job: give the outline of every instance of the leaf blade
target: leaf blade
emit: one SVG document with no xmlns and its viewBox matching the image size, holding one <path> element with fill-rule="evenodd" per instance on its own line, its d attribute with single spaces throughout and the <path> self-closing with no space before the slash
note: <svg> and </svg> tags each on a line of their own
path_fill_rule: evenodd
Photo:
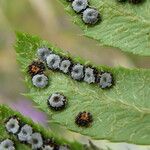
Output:
<svg viewBox="0 0 150 150">
<path fill-rule="evenodd" d="M 96 85 L 88 85 L 87 83 L 79 82 L 73 80 L 69 77 L 59 72 L 47 71 L 47 75 L 49 76 L 50 80 L 50 85 L 47 89 L 41 90 L 37 89 L 32 85 L 30 77 L 26 73 L 26 69 L 29 64 L 36 58 L 36 49 L 41 46 L 51 47 L 53 51 L 59 54 L 65 56 L 69 56 L 58 48 L 49 43 L 44 41 L 39 38 L 34 39 L 33 37 L 27 34 L 24 34 L 25 38 L 21 38 L 22 34 L 18 36 L 18 41 L 16 47 L 18 55 L 18 59 L 21 64 L 21 69 L 25 75 L 25 79 L 29 89 L 29 93 L 26 95 L 38 104 L 40 108 L 48 114 L 51 121 L 58 123 L 66 127 L 71 130 L 91 137 L 94 139 L 102 139 L 109 140 L 115 142 L 125 142 L 146 145 L 150 145 L 150 130 L 149 126 L 150 122 L 150 101 L 147 100 L 150 96 L 150 70 L 138 69 L 112 68 L 101 66 L 93 66 L 101 70 L 103 70 L 111 72 L 115 78 L 115 84 L 113 88 L 108 90 L 102 90 Z M 50 110 L 47 105 L 48 96 L 55 92 L 60 92 L 64 94 L 68 99 L 69 105 L 66 110 L 65 110 L 60 113 L 56 113 Z M 92 127 L 86 129 L 80 128 L 74 124 L 74 120 L 76 116 L 79 112 L 84 110 L 93 113 L 94 121 Z M 80 59 L 71 57 L 74 61 L 79 63 L 86 64 L 86 62 Z M 25 62 L 20 61 L 25 58 L 27 58 Z M 26 42 L 26 38 L 30 41 L 31 42 Z M 33 52 L 28 55 L 27 53 L 32 51 Z"/>
<path fill-rule="evenodd" d="M 6 138 L 13 140 L 15 143 L 16 150 L 21 150 L 19 149 L 26 150 L 31 150 L 31 147 L 28 145 L 24 144 L 20 142 L 19 142 L 18 138 L 13 135 L 9 134 L 8 133 L 5 128 L 5 121 L 10 117 L 15 115 L 16 116 L 21 120 L 21 122 L 31 125 L 33 127 L 34 131 L 39 132 L 46 138 L 54 138 L 57 143 L 62 144 L 68 144 L 73 150 L 77 150 L 79 149 L 84 150 L 83 146 L 77 142 L 75 140 L 74 142 L 66 141 L 66 140 L 62 138 L 57 136 L 55 132 L 55 134 L 49 129 L 45 127 L 45 128 L 40 125 L 36 123 L 33 123 L 33 121 L 31 121 L 31 119 L 23 117 L 21 114 L 13 110 L 9 107 L 1 104 L 0 107 L 0 124 L 1 122 L 0 129 L 0 143 L 3 140 L 8 139 Z"/>
<path fill-rule="evenodd" d="M 92 38 L 96 40 L 102 45 L 114 47 L 118 48 L 125 52 L 136 54 L 144 56 L 150 56 L 150 17 L 149 13 L 150 7 L 150 2 L 147 0 L 142 4 L 140 5 L 122 4 L 118 4 L 115 0 L 114 1 L 106 0 L 105 1 L 99 0 L 90 0 L 90 3 L 92 7 L 94 7 L 99 10 L 102 16 L 102 22 L 97 25 L 90 27 L 89 27 L 82 22 L 81 15 L 77 15 L 72 9 L 73 8 L 69 4 L 69 3 L 63 0 L 59 0 L 63 5 L 68 14 L 72 17 L 73 22 L 77 24 L 82 29 L 85 36 Z"/>
</svg>

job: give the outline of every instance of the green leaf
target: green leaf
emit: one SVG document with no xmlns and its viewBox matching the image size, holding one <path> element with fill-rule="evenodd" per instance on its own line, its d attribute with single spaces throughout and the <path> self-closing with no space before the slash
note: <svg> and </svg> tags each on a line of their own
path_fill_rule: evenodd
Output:
<svg viewBox="0 0 150 150">
<path fill-rule="evenodd" d="M 49 70 L 45 71 L 49 78 L 50 82 L 49 86 L 44 89 L 39 89 L 35 88 L 32 84 L 31 79 L 27 73 L 27 67 L 33 60 L 37 59 L 36 52 L 38 47 L 45 46 L 50 47 L 54 52 L 63 56 L 71 57 L 75 63 L 87 64 L 88 63 L 80 58 L 74 58 L 64 52 L 58 48 L 52 45 L 47 42 L 42 40 L 36 36 L 31 36 L 27 34 L 23 34 L 19 33 L 17 36 L 16 50 L 17 52 L 17 58 L 21 66 L 21 69 L 25 76 L 25 82 L 29 90 L 29 93 L 25 95 L 27 96 L 37 103 L 42 110 L 49 114 L 49 121 L 58 123 L 64 126 L 68 129 L 91 137 L 94 139 L 102 139 L 109 140 L 115 142 L 125 142 L 138 144 L 149 145 L 150 143 L 150 100 L 150 70 L 138 69 L 128 69 L 120 67 L 118 68 L 112 68 L 100 66 L 93 66 L 100 70 L 108 71 L 112 73 L 115 79 L 115 85 L 111 89 L 105 90 L 100 89 L 97 85 L 90 85 L 86 83 L 75 81 L 68 76 L 70 75 L 65 75 L 59 72 Z M 61 112 L 55 112 L 50 110 L 47 105 L 47 100 L 50 95 L 55 92 L 62 92 L 68 99 L 68 108 Z M 94 121 L 91 127 L 87 128 L 83 128 L 79 127 L 74 123 L 76 115 L 82 111 L 90 111 L 93 115 Z"/>
<path fill-rule="evenodd" d="M 150 6 L 150 2 L 149 0 L 145 0 L 143 4 L 135 5 L 127 3 L 120 3 L 116 1 L 118 0 L 89 0 L 91 6 L 94 7 L 99 10 L 100 13 L 102 17 L 102 21 L 96 25 L 91 27 L 84 24 L 82 20 L 82 15 L 76 14 L 73 10 L 71 6 L 71 3 L 67 2 L 67 0 L 59 0 L 63 5 L 65 9 L 72 18 L 73 22 L 80 26 L 85 36 L 92 38 L 96 40 L 102 45 L 115 47 L 119 48 L 123 51 L 145 56 L 150 56 Z"/>
<path fill-rule="evenodd" d="M 8 133 L 5 128 L 5 121 L 10 117 L 16 115 L 20 119 L 22 123 L 26 123 L 32 126 L 34 130 L 34 131 L 39 132 L 46 138 L 54 138 L 57 143 L 60 144 L 66 144 L 70 146 L 71 148 L 71 150 L 84 150 L 83 146 L 77 142 L 69 142 L 65 140 L 64 139 L 59 137 L 47 128 L 45 126 L 45 128 L 36 123 L 33 123 L 33 121 L 31 121 L 31 119 L 23 117 L 20 113 L 17 112 L 12 110 L 12 109 L 7 106 L 3 105 L 0 105 L 0 136 L 0 142 L 8 138 L 14 141 L 16 148 L 16 150 L 31 150 L 31 147 L 28 146 L 30 145 L 26 145 L 22 143 L 20 143 L 15 135 L 8 134 Z"/>
</svg>

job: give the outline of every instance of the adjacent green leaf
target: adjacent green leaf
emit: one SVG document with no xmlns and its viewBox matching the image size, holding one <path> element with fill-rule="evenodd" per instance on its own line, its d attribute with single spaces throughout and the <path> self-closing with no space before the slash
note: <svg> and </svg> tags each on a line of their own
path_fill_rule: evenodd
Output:
<svg viewBox="0 0 150 150">
<path fill-rule="evenodd" d="M 128 69 L 120 67 L 118 68 L 112 68 L 100 66 L 97 66 L 97 69 L 111 72 L 115 79 L 115 84 L 112 88 L 108 90 L 104 90 L 100 89 L 97 85 L 90 85 L 86 83 L 75 81 L 68 76 L 70 75 L 65 75 L 59 72 L 49 70 L 45 71 L 49 78 L 50 82 L 49 87 L 43 89 L 39 89 L 35 88 L 32 84 L 31 79 L 27 73 L 27 67 L 33 60 L 37 59 L 36 52 L 38 47 L 45 46 L 50 47 L 54 52 L 67 57 L 70 56 L 74 62 L 78 62 L 82 64 L 86 64 L 88 63 L 80 58 L 74 58 L 55 47 L 47 42 L 42 40 L 36 36 L 31 36 L 27 34 L 23 34 L 19 33 L 17 36 L 16 50 L 17 52 L 17 58 L 21 66 L 21 69 L 25 76 L 25 82 L 29 90 L 29 93 L 25 95 L 29 97 L 38 104 L 40 108 L 48 114 L 49 114 L 49 121 L 58 123 L 66 127 L 71 130 L 91 137 L 94 139 L 102 139 L 109 140 L 115 142 L 125 142 L 138 144 L 149 145 L 150 143 L 150 78 L 150 70 L 138 69 Z M 55 112 L 50 110 L 47 105 L 47 100 L 50 95 L 55 92 L 62 92 L 68 99 L 68 108 L 61 112 Z M 90 128 L 83 128 L 79 127 L 74 123 L 76 115 L 81 111 L 88 111 L 93 114 L 94 122 Z"/>
<path fill-rule="evenodd" d="M 4 105 L 0 105 L 0 143 L 3 139 L 4 140 L 8 138 L 14 141 L 15 142 L 16 150 L 31 150 L 31 146 L 30 148 L 29 145 L 26 145 L 22 143 L 20 143 L 16 137 L 16 136 L 9 134 L 8 133 L 5 128 L 5 121 L 10 117 L 14 115 L 18 116 L 23 123 L 25 123 L 29 124 L 33 127 L 34 131 L 39 132 L 46 138 L 54 138 L 57 143 L 60 144 L 68 144 L 71 148 L 71 150 L 82 150 L 84 149 L 82 145 L 76 142 L 69 142 L 59 137 L 55 134 L 51 133 L 53 132 L 49 130 L 49 129 L 45 127 L 45 128 L 39 125 L 40 124 L 33 123 L 33 121 L 31 121 L 31 119 L 23 117 L 22 115 L 15 111 L 11 110 L 12 109 Z"/>
<path fill-rule="evenodd" d="M 127 3 L 120 3 L 116 1 L 118 0 L 89 0 L 91 6 L 94 7 L 99 10 L 100 13 L 102 17 L 102 22 L 97 25 L 90 27 L 84 24 L 81 18 L 82 15 L 76 14 L 73 10 L 70 3 L 66 0 L 59 0 L 63 5 L 65 9 L 72 17 L 73 22 L 80 26 L 84 33 L 84 35 L 94 39 L 106 46 L 110 46 L 119 48 L 124 51 L 145 56 L 150 56 L 150 2 L 149 0 L 145 0 L 143 4 L 135 5 Z"/>
</svg>

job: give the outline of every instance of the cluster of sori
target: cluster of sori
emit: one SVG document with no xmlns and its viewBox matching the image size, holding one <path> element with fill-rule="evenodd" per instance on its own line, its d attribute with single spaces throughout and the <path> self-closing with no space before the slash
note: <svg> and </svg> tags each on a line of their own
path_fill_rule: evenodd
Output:
<svg viewBox="0 0 150 150">
<path fill-rule="evenodd" d="M 63 94 L 59 93 L 53 93 L 50 97 L 49 95 L 48 101 L 48 105 L 50 109 L 57 111 L 64 110 L 62 109 L 66 108 L 67 103 L 67 99 Z M 85 112 L 80 112 L 77 116 L 76 115 L 75 122 L 78 126 L 85 127 L 89 127 L 93 121 L 93 117 L 92 117 L 91 113 L 84 111 Z"/>
<path fill-rule="evenodd" d="M 89 84 L 95 83 L 99 85 L 100 88 L 105 89 L 112 87 L 113 83 L 114 85 L 114 80 L 112 74 L 106 71 L 98 71 L 98 70 L 94 68 L 89 66 L 85 66 L 81 64 L 77 63 L 73 63 L 73 61 L 69 58 L 62 57 L 57 54 L 56 54 L 51 50 L 48 48 L 44 47 L 42 48 L 38 48 L 37 53 L 39 60 L 37 61 L 32 62 L 28 67 L 28 71 L 29 73 L 32 77 L 32 81 L 33 85 L 39 88 L 43 88 L 47 86 L 48 84 L 48 77 L 43 73 L 45 69 L 44 62 L 45 62 L 48 68 L 48 69 L 62 72 L 62 73 L 70 75 L 72 78 L 73 79 L 79 81 L 83 81 Z"/>
<path fill-rule="evenodd" d="M 144 2 L 144 0 L 116 0 L 119 2 L 127 2 L 128 1 L 130 3 L 134 4 L 138 4 Z"/>
<path fill-rule="evenodd" d="M 97 83 L 102 89 L 106 89 L 111 87 L 114 83 L 114 80 L 112 74 L 108 72 L 100 71 L 99 71 L 92 67 L 83 65 L 78 63 L 74 63 L 71 59 L 72 58 L 63 57 L 55 53 L 50 49 L 46 47 L 42 47 L 37 49 L 37 55 L 39 60 L 37 61 L 33 61 L 28 67 L 28 72 L 31 76 L 33 85 L 39 88 L 43 88 L 47 86 L 48 82 L 48 77 L 44 74 L 45 68 L 46 70 L 45 63 L 47 67 L 47 68 L 54 71 L 59 71 L 65 74 L 68 74 L 73 79 L 79 81 L 83 81 L 89 84 Z M 57 92 L 52 94 L 48 97 L 47 103 L 49 108 L 55 111 L 60 111 L 67 107 L 68 102 L 66 96 L 62 95 L 64 94 L 62 93 Z M 79 126 L 89 127 L 93 121 L 93 119 L 91 113 L 84 111 L 85 112 L 81 112 L 76 116 L 75 121 L 75 123 Z"/>
<path fill-rule="evenodd" d="M 71 2 L 72 7 L 75 12 L 82 15 L 82 19 L 85 24 L 92 25 L 96 24 L 97 22 L 101 20 L 101 18 L 98 10 L 89 6 L 89 1 L 87 0 L 68 0 L 66 1 Z"/>
<path fill-rule="evenodd" d="M 6 130 L 9 134 L 12 134 L 16 136 L 19 141 L 20 142 L 24 144 L 30 145 L 32 150 L 69 150 L 70 148 L 66 145 L 60 145 L 55 142 L 53 138 L 48 139 L 44 138 L 40 132 L 36 132 L 29 124 L 26 124 L 22 122 L 21 121 L 17 116 L 13 116 L 8 119 L 7 120 L 5 124 Z M 11 140 L 7 139 L 3 141 L 2 141 L 0 145 L 0 150 L 15 150 L 14 142 Z"/>
</svg>

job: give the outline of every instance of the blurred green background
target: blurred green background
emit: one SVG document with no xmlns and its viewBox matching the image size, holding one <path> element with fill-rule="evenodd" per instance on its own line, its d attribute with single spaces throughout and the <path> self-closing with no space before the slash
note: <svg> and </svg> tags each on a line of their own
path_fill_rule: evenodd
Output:
<svg viewBox="0 0 150 150">
<path fill-rule="evenodd" d="M 44 39 L 49 41 L 53 43 L 66 51 L 68 51 L 73 55 L 82 57 L 95 63 L 100 65 L 117 66 L 122 66 L 130 68 L 135 68 L 133 67 L 142 68 L 150 68 L 150 59 L 147 57 L 134 56 L 130 54 L 124 53 L 119 50 L 114 48 L 104 47 L 99 46 L 97 42 L 91 39 L 82 36 L 82 31 L 75 25 L 71 22 L 71 18 L 67 15 L 65 13 L 63 8 L 59 2 L 55 0 L 0 0 L 0 102 L 14 102 L 15 100 L 20 101 L 25 98 L 18 93 L 25 93 L 26 89 L 23 83 L 23 78 L 19 70 L 16 60 L 15 51 L 13 47 L 15 40 L 15 31 L 27 32 L 32 34 L 36 34 L 40 36 Z M 124 149 L 129 149 L 126 145 Z"/>
</svg>

